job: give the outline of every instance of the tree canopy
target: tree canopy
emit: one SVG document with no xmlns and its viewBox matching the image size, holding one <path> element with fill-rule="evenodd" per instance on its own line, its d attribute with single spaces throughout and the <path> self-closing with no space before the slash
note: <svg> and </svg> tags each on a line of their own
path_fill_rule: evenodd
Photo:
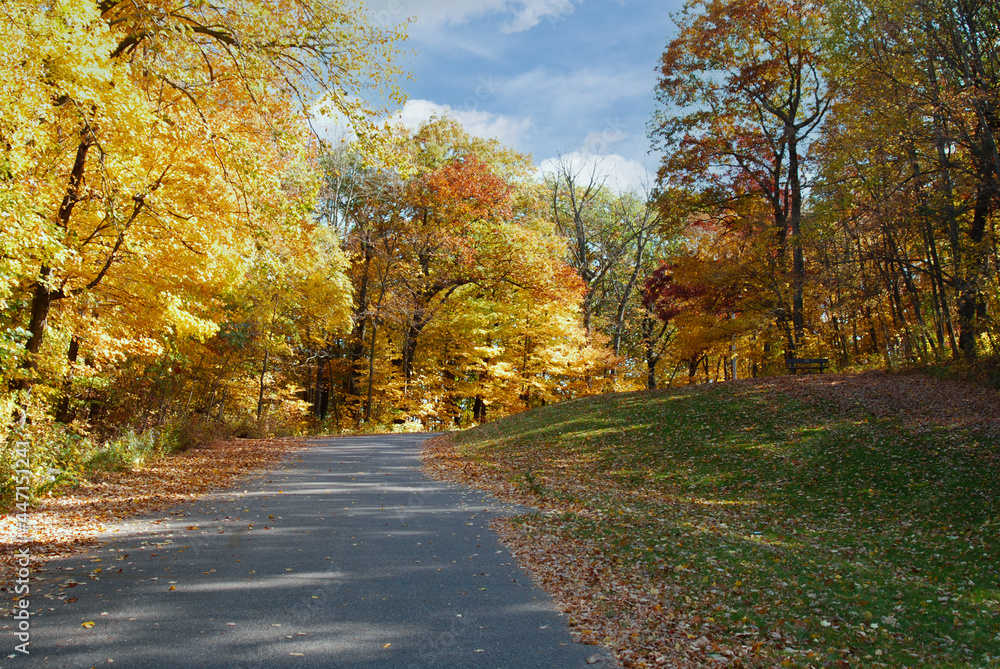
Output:
<svg viewBox="0 0 1000 669">
<path fill-rule="evenodd" d="M 917 364 L 996 353 L 996 218 L 998 166 L 996 143 L 996 7 L 987 2 L 896 2 L 892 0 L 708 2 L 690 2 L 677 18 L 678 29 L 661 60 L 660 107 L 651 125 L 652 137 L 665 155 L 659 174 L 659 209 L 685 217 L 688 238 L 667 261 L 666 275 L 646 284 L 655 304 L 671 303 L 682 294 L 700 296 L 688 304 L 702 315 L 687 324 L 675 321 L 690 356 L 710 352 L 745 362 L 743 375 L 780 371 L 782 358 L 830 356 L 841 369 Z M 738 308 L 716 313 L 706 296 L 727 295 Z"/>
</svg>

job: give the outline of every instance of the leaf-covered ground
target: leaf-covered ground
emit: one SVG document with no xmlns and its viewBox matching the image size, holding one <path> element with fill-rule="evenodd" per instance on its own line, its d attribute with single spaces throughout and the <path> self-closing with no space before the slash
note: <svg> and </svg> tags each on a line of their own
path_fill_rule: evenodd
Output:
<svg viewBox="0 0 1000 669">
<path fill-rule="evenodd" d="M 664 391 L 603 396 L 546 407 L 432 442 L 424 456 L 428 469 L 439 476 L 471 483 L 541 511 L 497 523 L 504 540 L 572 616 L 578 640 L 608 644 L 626 667 L 742 666 L 747 667 L 1000 667 L 1000 394 L 991 390 L 921 377 L 872 374 L 772 378 Z"/>
<path fill-rule="evenodd" d="M 13 583 L 15 546 L 29 548 L 36 565 L 52 557 L 70 555 L 95 544 L 95 537 L 109 524 L 133 517 L 156 512 L 196 498 L 212 490 L 228 487 L 250 473 L 272 467 L 289 451 L 304 446 L 302 442 L 278 439 L 274 440 L 236 440 L 222 441 L 150 462 L 145 466 L 129 471 L 104 474 L 74 489 L 62 491 L 61 495 L 38 500 L 29 510 L 32 531 L 30 543 L 17 542 L 17 525 L 13 513 L 0 516 L 0 543 L 5 547 L 0 554 L 0 584 L 7 586 Z"/>
</svg>

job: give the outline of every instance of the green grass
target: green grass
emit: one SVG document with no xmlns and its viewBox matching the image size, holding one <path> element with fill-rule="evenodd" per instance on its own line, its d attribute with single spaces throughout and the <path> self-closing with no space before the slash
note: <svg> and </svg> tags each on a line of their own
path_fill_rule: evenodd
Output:
<svg viewBox="0 0 1000 669">
<path fill-rule="evenodd" d="M 637 570 L 647 576 L 651 591 L 662 591 L 663 607 L 705 623 L 716 641 L 754 646 L 746 663 L 764 666 L 1000 667 L 1000 448 L 978 436 L 948 429 L 913 433 L 897 422 L 803 404 L 773 388 L 749 384 L 724 384 L 696 389 L 602 396 L 541 408 L 453 436 L 460 451 L 496 480 L 512 482 L 556 513 L 528 518 L 531 525 L 570 542 L 599 547 L 601 561 L 625 572 Z"/>
</svg>

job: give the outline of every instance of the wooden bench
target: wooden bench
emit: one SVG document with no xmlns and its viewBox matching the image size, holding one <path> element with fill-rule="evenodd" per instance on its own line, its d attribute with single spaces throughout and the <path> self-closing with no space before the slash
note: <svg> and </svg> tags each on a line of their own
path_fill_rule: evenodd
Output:
<svg viewBox="0 0 1000 669">
<path fill-rule="evenodd" d="M 787 367 L 794 375 L 800 371 L 814 373 L 823 373 L 829 365 L 829 359 L 825 358 L 813 359 L 805 359 L 787 358 L 785 361 Z"/>
</svg>

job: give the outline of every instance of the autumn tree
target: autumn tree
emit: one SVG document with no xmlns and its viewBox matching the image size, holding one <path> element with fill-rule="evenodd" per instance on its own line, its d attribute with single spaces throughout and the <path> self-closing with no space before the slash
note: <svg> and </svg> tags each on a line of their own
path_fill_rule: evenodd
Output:
<svg viewBox="0 0 1000 669">
<path fill-rule="evenodd" d="M 875 225 L 876 235 L 853 233 L 855 256 L 870 268 L 869 290 L 884 296 L 884 317 L 872 304 L 864 305 L 872 341 L 881 330 L 884 350 L 891 352 L 888 340 L 898 337 L 904 343 L 904 358 L 939 356 L 942 349 L 972 359 L 992 334 L 988 314 L 989 286 L 994 285 L 992 223 L 997 204 L 996 100 L 996 8 L 989 3 L 964 2 L 912 3 L 847 1 L 834 4 L 839 39 L 834 62 L 843 79 L 851 81 L 823 146 L 831 167 L 821 191 L 826 201 L 852 213 L 841 221 Z M 848 168 L 834 179 L 834 165 Z"/>
<path fill-rule="evenodd" d="M 954 1 L 838 0 L 834 2 L 694 2 L 679 17 L 679 33 L 664 53 L 659 95 L 662 106 L 653 122 L 653 136 L 667 154 L 660 171 L 661 212 L 683 210 L 692 230 L 701 230 L 697 250 L 668 256 L 673 284 L 718 289 L 742 283 L 738 314 L 724 326 L 737 333 L 732 347 L 756 346 L 753 370 L 767 370 L 776 333 L 788 354 L 829 354 L 841 368 L 927 363 L 951 357 L 969 359 L 1000 348 L 994 317 L 997 290 L 995 222 L 998 196 L 996 8 L 990 3 Z M 676 332 L 672 351 L 698 353 L 697 343 L 709 343 L 722 322 L 703 308 L 699 319 L 669 321 Z"/>
<path fill-rule="evenodd" d="M 356 184 L 336 191 L 349 194 L 336 217 L 345 233 L 345 248 L 351 256 L 354 291 L 353 331 L 344 346 L 346 373 L 343 390 L 347 402 L 363 408 L 354 415 L 366 421 L 421 419 L 426 425 L 442 421 L 481 420 L 538 402 L 585 392 L 577 385 L 584 368 L 598 358 L 607 365 L 602 352 L 577 335 L 580 285 L 562 259 L 563 247 L 540 208 L 539 189 L 531 178 L 530 161 L 496 143 L 472 137 L 451 119 L 433 119 L 411 133 L 400 131 L 393 141 L 394 165 L 373 163 L 355 172 Z"/>
<path fill-rule="evenodd" d="M 709 358 L 714 355 L 717 369 L 726 380 L 734 374 L 733 360 L 739 357 L 744 363 L 744 375 L 754 375 L 763 371 L 773 353 L 768 343 L 776 339 L 788 342 L 793 336 L 787 320 L 773 318 L 772 305 L 779 303 L 784 292 L 783 278 L 773 246 L 765 241 L 770 223 L 760 200 L 745 200 L 736 208 L 716 217 L 702 216 L 690 219 L 661 264 L 647 279 L 643 288 L 643 305 L 671 334 L 669 356 L 677 365 L 687 367 L 689 379 L 693 379 L 701 362 L 708 371 Z"/>
<path fill-rule="evenodd" d="M 150 362 L 191 338 L 208 340 L 226 318 L 219 299 L 241 283 L 255 252 L 284 230 L 305 229 L 315 191 L 314 147 L 305 123 L 305 112 L 321 99 L 350 119 L 359 134 L 376 139 L 373 122 L 380 109 L 356 93 L 381 88 L 392 97 L 395 71 L 389 62 L 397 33 L 372 26 L 361 11 L 333 2 L 237 2 L 223 6 L 76 0 L 43 4 L 26 0 L 5 4 L 1 12 L 3 79 L 0 133 L 6 146 L 2 175 L 5 196 L 14 213 L 4 223 L 12 260 L 5 265 L 4 349 L 7 361 L 21 364 L 20 374 L 3 367 L 12 387 L 27 390 L 40 382 L 52 388 L 80 358 L 89 367 L 139 355 Z"/>
<path fill-rule="evenodd" d="M 661 107 L 651 125 L 653 138 L 666 155 L 659 172 L 660 185 L 687 188 L 701 195 L 700 207 L 711 217 L 734 207 L 739 200 L 759 199 L 767 206 L 770 229 L 764 234 L 783 262 L 790 255 L 790 268 L 781 268 L 789 277 L 788 310 L 779 301 L 771 309 L 777 318 L 791 320 L 793 336 L 787 344 L 791 352 L 801 345 L 807 327 L 805 314 L 806 266 L 803 225 L 809 143 L 829 109 L 836 88 L 823 74 L 827 25 L 825 5 L 807 0 L 742 0 L 734 2 L 699 0 L 688 4 L 678 18 L 678 32 L 661 58 L 661 78 L 657 94 Z"/>
<path fill-rule="evenodd" d="M 649 196 L 628 191 L 619 192 L 608 186 L 600 165 L 580 166 L 565 156 L 545 176 L 548 211 L 565 243 L 567 260 L 584 282 L 583 319 L 585 329 L 596 342 L 606 339 L 611 350 L 621 361 L 605 371 L 615 385 L 629 377 L 629 381 L 642 373 L 635 371 L 635 363 L 646 353 L 639 353 L 644 337 L 642 330 L 641 282 L 655 269 L 657 254 L 663 252 L 675 229 L 665 224 L 660 210 Z"/>
<path fill-rule="evenodd" d="M 597 166 L 580 168 L 564 157 L 552 172 L 545 177 L 551 203 L 552 215 L 559 231 L 566 240 L 570 262 L 582 279 L 586 290 L 583 307 L 584 326 L 589 335 L 593 330 L 593 317 L 599 293 L 605 278 L 622 253 L 621 244 L 615 244 L 613 238 L 616 232 L 610 219 L 604 183 L 606 176 L 598 172 Z"/>
</svg>

